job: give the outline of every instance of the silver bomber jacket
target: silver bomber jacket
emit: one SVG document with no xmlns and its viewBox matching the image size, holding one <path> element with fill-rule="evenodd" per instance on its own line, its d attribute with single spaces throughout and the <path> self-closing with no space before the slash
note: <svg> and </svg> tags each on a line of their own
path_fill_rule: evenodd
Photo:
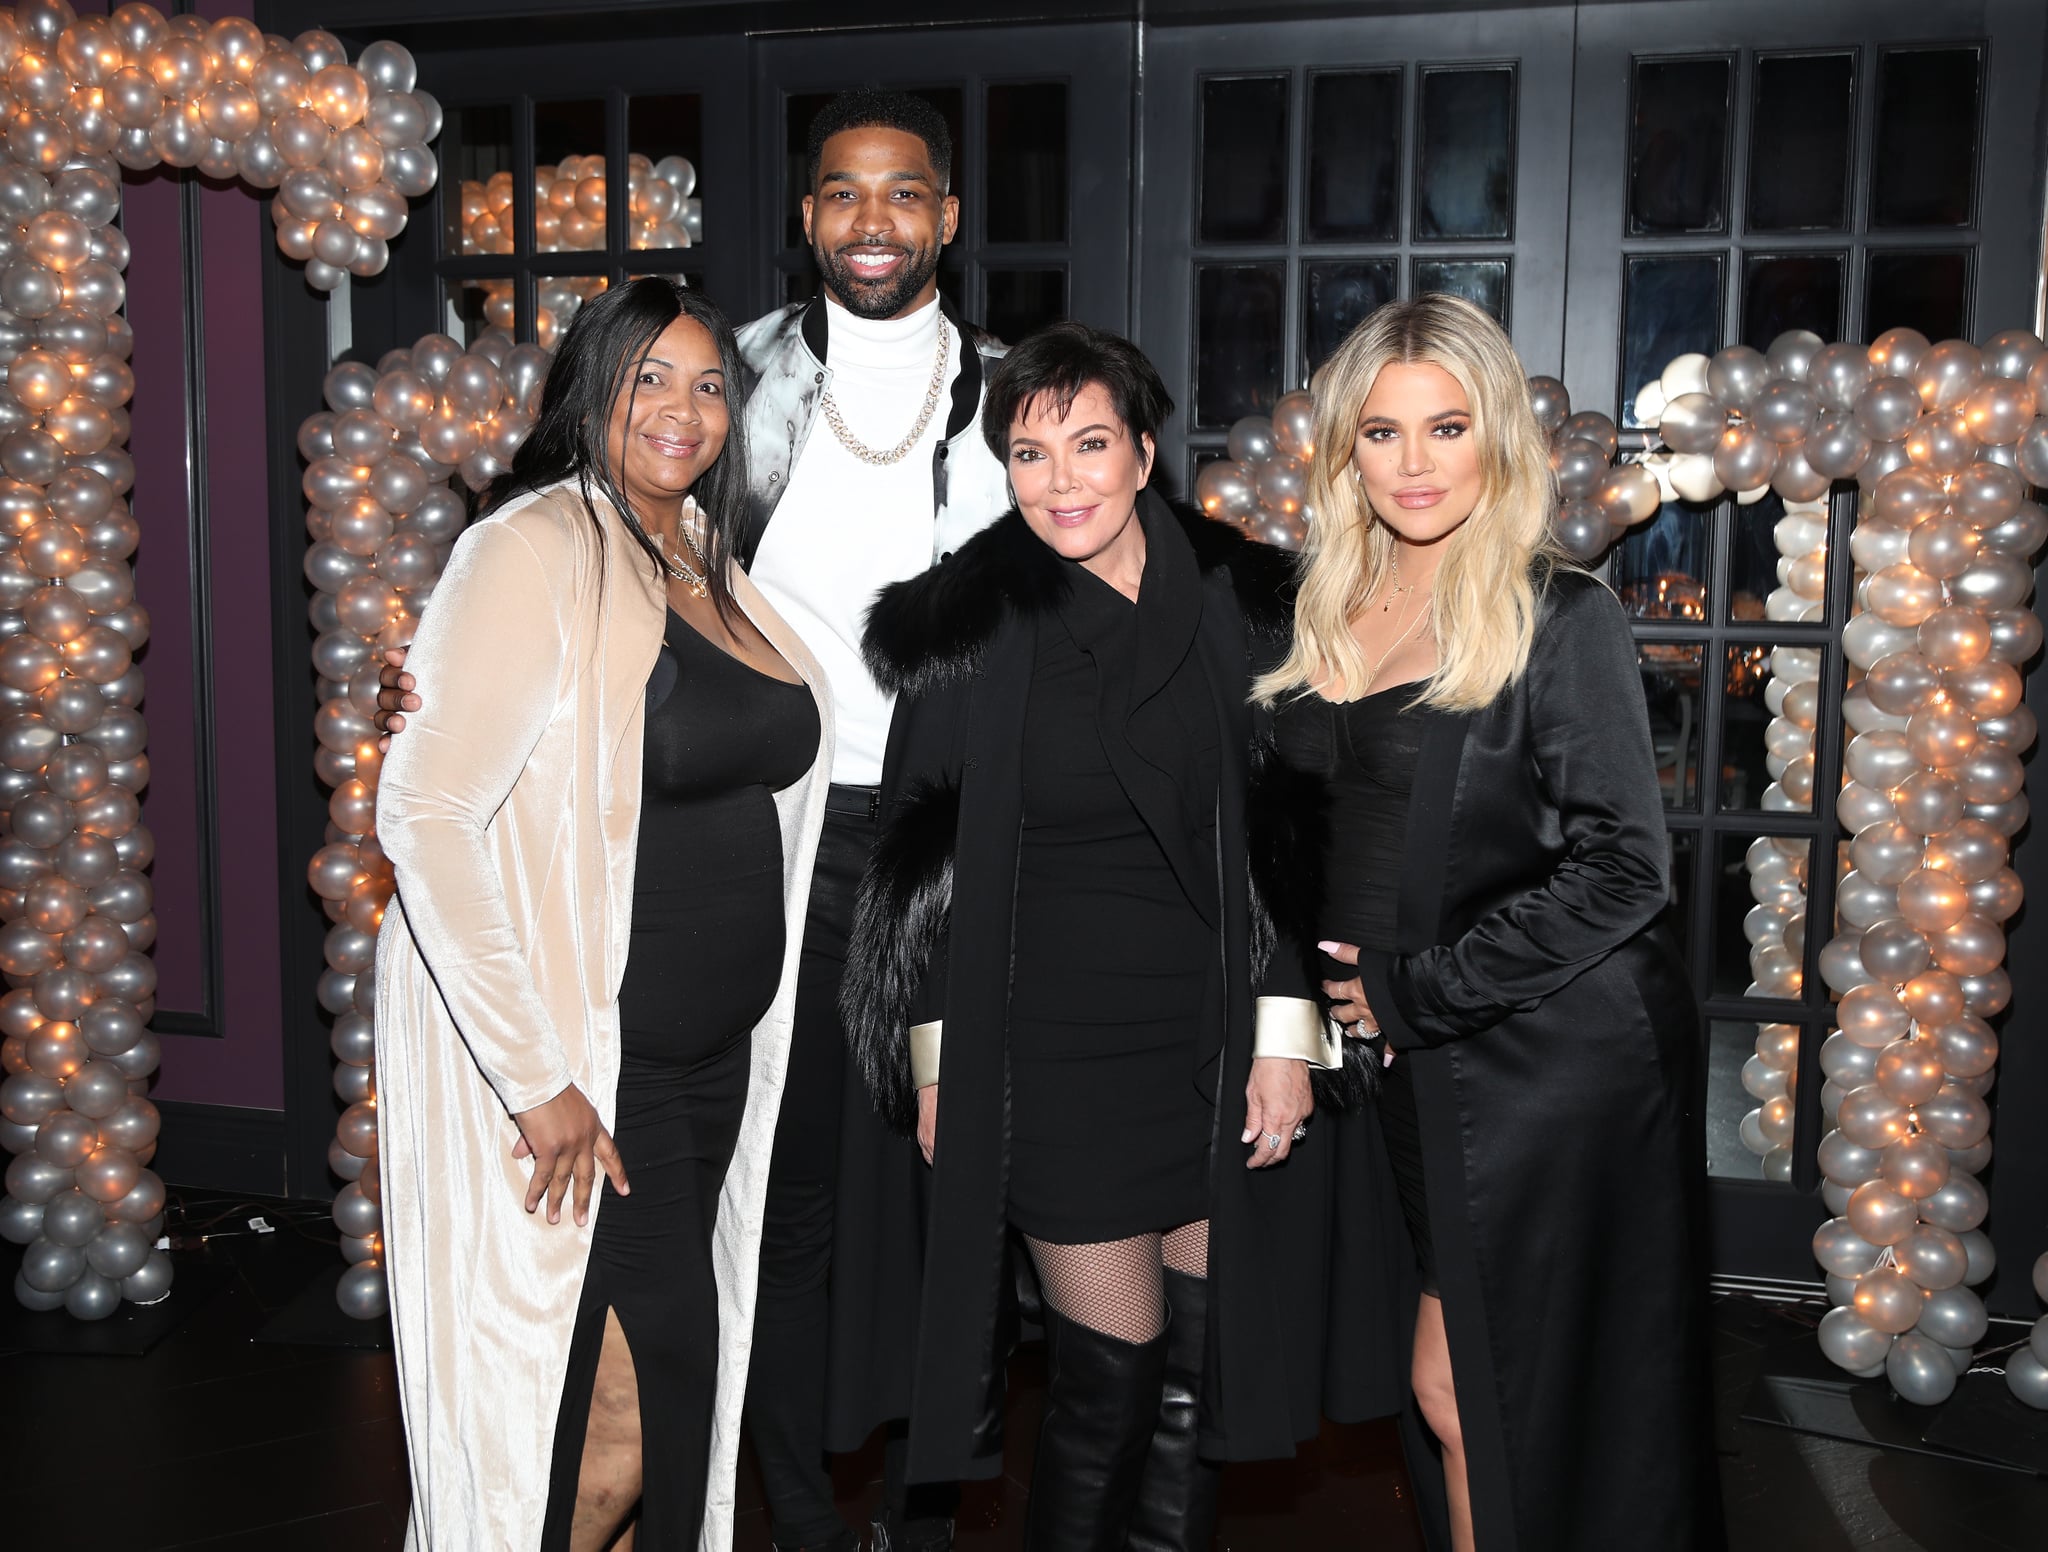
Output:
<svg viewBox="0 0 2048 1552">
<path fill-rule="evenodd" d="M 816 420 L 822 394 L 830 384 L 826 310 L 822 299 L 788 306 L 756 319 L 739 332 L 738 341 L 747 376 L 746 420 L 750 458 L 750 510 L 741 559 L 750 564 Z M 933 453 L 935 519 L 933 560 L 947 556 L 1011 506 L 1006 471 L 983 440 L 979 413 L 987 372 L 1006 352 L 1000 341 L 963 320 L 941 299 L 941 311 L 963 343 L 960 368 L 954 377 L 943 438 Z"/>
</svg>

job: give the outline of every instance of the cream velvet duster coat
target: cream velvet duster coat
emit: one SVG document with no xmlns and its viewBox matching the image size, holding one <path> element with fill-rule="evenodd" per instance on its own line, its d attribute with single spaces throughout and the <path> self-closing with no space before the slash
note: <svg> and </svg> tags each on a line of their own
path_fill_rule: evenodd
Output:
<svg viewBox="0 0 2048 1552">
<path fill-rule="evenodd" d="M 522 1208 L 530 1165 L 511 1156 L 519 1132 L 510 1118 L 577 1083 L 611 1127 L 620 1054 L 616 1000 L 627 958 L 640 806 L 645 689 L 665 631 L 665 595 L 645 556 L 607 509 L 602 547 L 572 482 L 508 504 L 459 539 L 407 661 L 423 700 L 382 766 L 377 821 L 399 888 L 380 931 L 375 1024 L 386 1266 L 413 1496 L 407 1548 L 497 1552 L 538 1546 L 567 1355 L 591 1238 L 564 1204 L 559 1225 Z M 815 661 L 741 574 L 732 579 L 740 607 L 812 689 L 824 737 L 808 777 L 779 794 L 786 942 L 779 992 L 752 1036 L 750 1083 L 739 1140 L 718 1208 L 714 1246 L 720 1345 L 702 1550 L 728 1548 L 765 1187 L 784 1078 L 805 907 L 831 763 L 831 706 Z M 687 869 L 683 855 L 645 858 L 650 868 Z"/>
</svg>

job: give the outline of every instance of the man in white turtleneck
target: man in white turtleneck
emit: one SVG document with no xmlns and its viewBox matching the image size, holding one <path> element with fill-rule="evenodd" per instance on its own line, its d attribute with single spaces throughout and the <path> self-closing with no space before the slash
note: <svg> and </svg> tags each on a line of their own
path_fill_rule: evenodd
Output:
<svg viewBox="0 0 2048 1552">
<path fill-rule="evenodd" d="M 761 1466 L 776 1547 L 853 1552 L 859 1539 L 836 1515 L 824 1452 L 857 1449 L 879 1424 L 892 1424 L 882 1518 L 872 1527 L 874 1552 L 930 1552 L 951 1546 L 952 1485 L 905 1489 L 901 1464 L 921 1270 L 923 1164 L 913 1142 L 890 1134 L 875 1115 L 859 1075 L 848 1070 L 837 1003 L 856 891 L 879 828 L 877 794 L 892 705 L 865 668 L 859 649 L 867 609 L 882 586 L 918 574 L 1008 509 L 1008 481 L 978 427 L 983 383 L 1002 347 L 948 311 L 935 286 L 940 252 L 956 231 L 959 201 L 948 192 L 952 148 L 945 122 L 927 102 L 899 93 L 858 91 L 834 99 L 811 128 L 804 222 L 820 270 L 822 296 L 762 317 L 739 334 L 750 379 L 745 419 L 753 499 L 744 556 L 752 578 L 820 661 L 831 686 L 836 735 L 831 794 L 810 895 L 788 1072 L 766 1199 L 746 1421 Z"/>
<path fill-rule="evenodd" d="M 939 395 L 957 374 L 961 341 L 942 316 L 936 295 L 904 317 L 866 318 L 840 305 L 828 291 L 823 298 L 831 373 L 830 404 L 814 422 L 754 555 L 750 574 L 818 659 L 833 690 L 836 741 L 832 775 L 837 785 L 871 787 L 879 783 L 891 711 L 890 698 L 872 681 L 861 659 L 860 640 L 867 605 L 884 585 L 925 570 L 934 559 L 933 451 L 945 438 Z M 862 454 L 898 454 L 893 462 L 877 463 Z"/>
</svg>

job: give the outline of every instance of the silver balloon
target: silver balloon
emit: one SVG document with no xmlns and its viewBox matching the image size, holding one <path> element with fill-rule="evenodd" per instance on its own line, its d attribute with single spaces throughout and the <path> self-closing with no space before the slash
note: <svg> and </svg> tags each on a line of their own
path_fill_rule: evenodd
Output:
<svg viewBox="0 0 2048 1552">
<path fill-rule="evenodd" d="M 65 1290 L 65 1309 L 75 1318 L 85 1321 L 105 1319 L 115 1313 L 121 1301 L 120 1287 L 117 1282 L 88 1267 Z"/>
<path fill-rule="evenodd" d="M 1846 1219 L 1836 1218 L 1822 1224 L 1813 1237 L 1814 1258 L 1829 1272 L 1846 1277 L 1859 1277 L 1875 1265 L 1880 1250 L 1857 1235 Z"/>
<path fill-rule="evenodd" d="M 1822 1318 L 1818 1334 L 1822 1353 L 1837 1366 L 1859 1374 L 1884 1361 L 1894 1339 L 1890 1334 L 1871 1328 L 1849 1308 L 1835 1308 Z"/>
<path fill-rule="evenodd" d="M 1275 456 L 1277 448 L 1271 421 L 1264 416 L 1248 416 L 1240 419 L 1231 427 L 1228 436 L 1227 447 L 1230 458 L 1243 465 L 1255 465 Z"/>
<path fill-rule="evenodd" d="M 1987 1312 L 1981 1298 L 1968 1287 L 1957 1285 L 1928 1294 L 1919 1316 L 1919 1329 L 1922 1334 L 1946 1347 L 1972 1347 L 1984 1337 L 1988 1328 Z"/>
<path fill-rule="evenodd" d="M 2004 1360 L 2005 1378 L 2009 1392 L 2024 1404 L 2039 1410 L 2048 1410 L 2048 1364 L 2029 1351 L 2022 1349 L 2006 1356 Z"/>
<path fill-rule="evenodd" d="M 1986 377 L 2025 381 L 2032 366 L 2048 349 L 2038 337 L 2028 330 L 2015 329 L 1998 332 L 1984 341 L 1981 347 L 1983 370 Z"/>
<path fill-rule="evenodd" d="M 1971 1287 L 1979 1286 L 1989 1280 L 1996 1271 L 1997 1259 L 1995 1246 L 1988 1236 L 1980 1230 L 1971 1229 L 1957 1235 L 1965 1256 L 1965 1269 L 1962 1282 Z"/>
<path fill-rule="evenodd" d="M 348 1267 L 337 1286 L 337 1302 L 343 1312 L 356 1319 L 376 1319 L 388 1311 L 388 1295 L 380 1261 L 370 1260 Z"/>
<path fill-rule="evenodd" d="M 159 1302 L 169 1294 L 174 1278 L 173 1263 L 164 1252 L 152 1250 L 142 1267 L 125 1278 L 121 1286 L 122 1297 L 138 1305 L 149 1305 Z"/>
<path fill-rule="evenodd" d="M 57 1292 L 67 1289 L 87 1271 L 83 1249 L 73 1246 L 59 1245 L 46 1240 L 37 1240 L 25 1248 L 20 1268 L 20 1276 L 29 1287 L 40 1292 Z"/>
<path fill-rule="evenodd" d="M 1886 1357 L 1886 1374 L 1893 1388 L 1903 1400 L 1916 1405 L 1936 1406 L 1953 1394 L 1958 1378 L 1953 1362 L 1934 1339 L 1916 1332 L 1908 1332 L 1897 1337 Z"/>
<path fill-rule="evenodd" d="M 1746 409 L 1752 405 L 1770 378 L 1769 364 L 1761 353 L 1747 346 L 1731 346 L 1717 353 L 1709 361 L 1707 368 L 1707 390 L 1716 400 L 1733 408 Z"/>
<path fill-rule="evenodd" d="M 1711 454 L 1718 445 L 1726 424 L 1726 413 L 1721 404 L 1706 393 L 1680 395 L 1665 406 L 1658 429 L 1659 436 L 1673 451 L 1684 454 Z"/>
<path fill-rule="evenodd" d="M 1860 1319 L 1876 1330 L 1896 1335 L 1912 1329 L 1921 1319 L 1930 1297 L 1901 1272 L 1889 1267 L 1877 1267 L 1862 1274 L 1858 1281 L 1853 1308 Z"/>
<path fill-rule="evenodd" d="M 1891 442 L 1903 438 L 1920 419 L 1922 408 L 1920 396 L 1912 383 L 1901 377 L 1881 376 L 1870 382 L 1859 395 L 1852 408 L 1856 424 L 1875 442 Z"/>
<path fill-rule="evenodd" d="M 1814 362 L 1826 344 L 1819 335 L 1809 330 L 1795 329 L 1780 334 L 1773 340 L 1766 353 L 1766 360 L 1773 378 L 1803 384 L 1808 380 Z"/>
<path fill-rule="evenodd" d="M 1792 444 L 1804 441 L 1811 430 L 1818 407 L 1814 394 L 1801 381 L 1779 380 L 1768 383 L 1758 395 L 1750 411 L 1750 419 L 1772 440 L 1781 444 Z"/>
<path fill-rule="evenodd" d="M 1919 1286 L 1933 1292 L 1963 1285 L 1968 1265 L 1967 1251 L 1957 1235 L 1937 1226 L 1919 1224 L 1893 1246 L 1893 1253 L 1901 1270 Z"/>
</svg>

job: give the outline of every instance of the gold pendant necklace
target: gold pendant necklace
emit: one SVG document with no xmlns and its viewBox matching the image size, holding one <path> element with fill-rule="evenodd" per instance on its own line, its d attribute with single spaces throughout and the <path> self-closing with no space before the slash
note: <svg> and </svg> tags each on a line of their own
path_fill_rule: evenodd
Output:
<svg viewBox="0 0 2048 1552">
<path fill-rule="evenodd" d="M 670 540 L 658 545 L 664 567 L 671 577 L 683 583 L 694 598 L 701 600 L 709 595 L 709 562 L 691 530 L 689 519 L 694 507 L 685 510 L 677 528 L 684 543 L 697 561 L 695 569 L 683 560 Z"/>
<path fill-rule="evenodd" d="M 1401 585 L 1398 562 L 1398 551 L 1390 553 L 1390 562 L 1393 584 L 1385 595 L 1381 612 L 1385 613 L 1391 611 L 1395 603 L 1403 595 L 1413 590 L 1414 584 Z"/>
<path fill-rule="evenodd" d="M 886 466 L 899 462 L 915 447 L 931 421 L 944 385 L 950 335 L 944 316 L 939 319 L 938 347 L 931 378 L 921 412 L 907 435 L 894 447 L 885 451 L 872 450 L 851 434 L 829 389 L 822 396 L 821 409 L 836 438 L 847 451 L 860 460 L 873 466 Z"/>
</svg>

